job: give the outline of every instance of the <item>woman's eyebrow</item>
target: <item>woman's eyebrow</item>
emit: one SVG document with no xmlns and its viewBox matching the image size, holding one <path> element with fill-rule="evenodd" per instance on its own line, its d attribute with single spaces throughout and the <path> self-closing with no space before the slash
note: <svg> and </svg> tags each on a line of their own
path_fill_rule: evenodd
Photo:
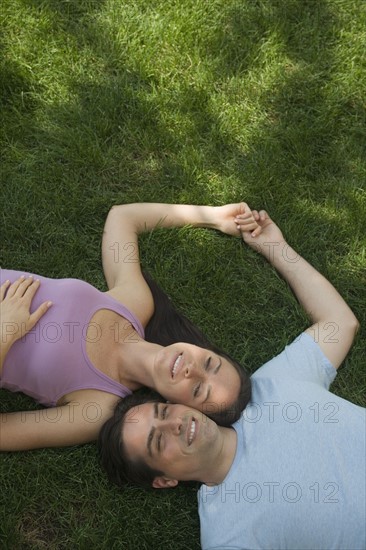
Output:
<svg viewBox="0 0 366 550">
<path fill-rule="evenodd" d="M 219 359 L 219 363 L 217 367 L 215 368 L 214 373 L 215 374 L 217 374 L 221 367 L 222 363 L 222 359 L 220 357 Z"/>
</svg>

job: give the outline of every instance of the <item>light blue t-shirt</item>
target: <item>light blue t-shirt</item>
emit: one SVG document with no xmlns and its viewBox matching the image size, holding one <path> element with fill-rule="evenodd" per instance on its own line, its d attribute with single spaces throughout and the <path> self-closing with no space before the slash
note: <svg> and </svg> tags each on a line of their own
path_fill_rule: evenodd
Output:
<svg viewBox="0 0 366 550">
<path fill-rule="evenodd" d="M 239 421 L 234 424 L 237 435 L 237 448 L 233 463 L 225 479 L 220 485 L 212 487 L 202 485 L 198 494 L 202 549 L 242 549 L 357 550 L 366 548 L 365 442 L 366 410 L 330 393 L 328 389 L 337 372 L 308 333 L 303 333 L 279 355 L 261 367 L 252 377 L 252 399 Z"/>
</svg>

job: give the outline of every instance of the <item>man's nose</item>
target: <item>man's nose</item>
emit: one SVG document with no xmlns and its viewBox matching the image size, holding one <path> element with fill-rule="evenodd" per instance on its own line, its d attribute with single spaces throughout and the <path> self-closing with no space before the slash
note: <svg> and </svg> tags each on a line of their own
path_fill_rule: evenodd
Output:
<svg viewBox="0 0 366 550">
<path fill-rule="evenodd" d="M 178 417 L 176 418 L 172 418 L 165 420 L 162 421 L 161 425 L 161 429 L 166 431 L 175 435 L 179 435 L 181 433 L 182 425 L 182 420 Z"/>
</svg>

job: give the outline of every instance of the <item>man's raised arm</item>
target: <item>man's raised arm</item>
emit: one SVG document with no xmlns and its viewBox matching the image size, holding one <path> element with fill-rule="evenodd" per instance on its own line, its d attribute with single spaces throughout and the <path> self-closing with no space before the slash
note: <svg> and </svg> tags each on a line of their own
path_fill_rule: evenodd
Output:
<svg viewBox="0 0 366 550">
<path fill-rule="evenodd" d="M 243 240 L 250 246 L 262 254 L 276 269 L 289 284 L 300 303 L 311 319 L 313 323 L 306 331 L 319 345 L 334 367 L 338 368 L 346 356 L 352 344 L 359 325 L 357 319 L 349 307 L 331 283 L 288 245 L 279 229 L 264 210 L 259 212 L 253 211 L 257 221 L 262 229 L 261 234 L 257 237 L 253 237 L 250 233 L 242 232 Z M 241 227 L 241 220 L 239 215 L 235 220 L 239 227 Z"/>
</svg>

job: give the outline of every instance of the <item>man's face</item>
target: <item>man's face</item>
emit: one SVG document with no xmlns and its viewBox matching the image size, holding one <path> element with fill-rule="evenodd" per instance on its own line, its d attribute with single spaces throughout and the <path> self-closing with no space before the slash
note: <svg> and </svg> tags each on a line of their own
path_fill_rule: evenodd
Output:
<svg viewBox="0 0 366 550">
<path fill-rule="evenodd" d="M 125 421 L 122 430 L 122 438 L 130 460 L 142 460 L 151 468 L 162 471 L 166 482 L 153 482 L 154 487 L 167 487 L 176 485 L 178 480 L 202 480 L 205 473 L 205 467 L 212 452 L 219 445 L 220 433 L 217 424 L 200 412 L 182 405 L 161 403 L 146 403 L 140 406 L 132 408 Z"/>
</svg>

